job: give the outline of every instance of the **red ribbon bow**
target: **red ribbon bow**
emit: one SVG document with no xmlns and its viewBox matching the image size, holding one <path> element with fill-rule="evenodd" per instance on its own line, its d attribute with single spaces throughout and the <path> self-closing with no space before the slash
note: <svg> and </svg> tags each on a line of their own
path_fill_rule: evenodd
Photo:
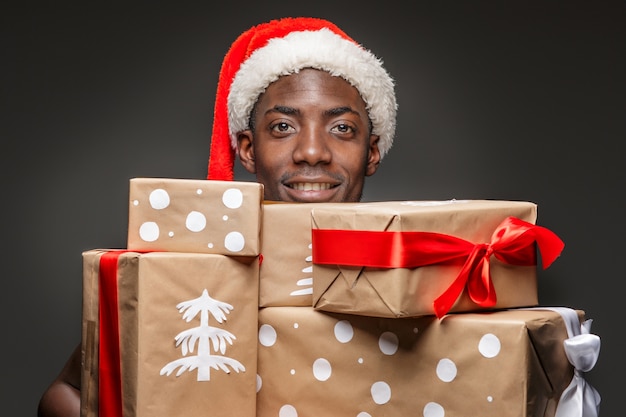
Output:
<svg viewBox="0 0 626 417">
<path fill-rule="evenodd" d="M 314 264 L 326 264 L 386 268 L 413 268 L 423 266 L 464 261 L 463 267 L 453 282 L 434 302 L 435 314 L 440 318 L 448 312 L 465 288 L 471 300 L 482 307 L 490 307 L 496 304 L 496 296 L 490 274 L 490 259 L 492 255 L 504 263 L 515 265 L 536 265 L 536 246 L 541 254 L 543 269 L 547 268 L 562 252 L 564 244 L 560 238 L 548 229 L 524 221 L 514 217 L 507 217 L 496 229 L 492 235 L 490 243 L 473 243 L 451 235 L 429 232 L 410 232 L 312 229 L 312 255 Z"/>
</svg>

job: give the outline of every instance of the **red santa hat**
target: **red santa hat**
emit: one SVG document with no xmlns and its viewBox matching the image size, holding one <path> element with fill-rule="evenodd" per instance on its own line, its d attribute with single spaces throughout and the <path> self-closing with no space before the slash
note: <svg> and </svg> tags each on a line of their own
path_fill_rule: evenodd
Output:
<svg viewBox="0 0 626 417">
<path fill-rule="evenodd" d="M 380 137 L 378 145 L 382 159 L 391 146 L 395 131 L 397 106 L 394 89 L 394 82 L 382 65 L 382 61 L 351 38 L 334 24 L 323 19 L 307 17 L 276 19 L 253 27 L 242 33 L 232 44 L 223 61 L 217 87 L 207 180 L 232 180 L 234 175 L 234 165 L 237 142 L 237 133 L 248 128 L 250 115 L 256 101 L 269 85 L 282 76 L 295 73 L 304 68 L 315 68 L 343 78 L 349 82 L 358 90 L 366 105 L 373 129 L 372 133 Z"/>
</svg>

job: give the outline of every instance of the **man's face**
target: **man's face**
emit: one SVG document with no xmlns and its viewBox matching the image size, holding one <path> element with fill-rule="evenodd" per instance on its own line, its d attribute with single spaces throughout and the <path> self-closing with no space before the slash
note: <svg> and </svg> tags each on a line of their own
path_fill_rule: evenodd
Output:
<svg viewBox="0 0 626 417">
<path fill-rule="evenodd" d="M 342 78 L 332 76 L 323 71 L 305 69 L 296 74 L 282 77 L 267 88 L 255 105 L 253 131 L 249 130 L 240 133 L 238 137 L 239 154 L 242 165 L 251 173 L 256 174 L 257 181 L 265 185 L 265 200 L 299 202 L 355 202 L 360 200 L 366 176 L 374 174 L 381 158 L 377 145 L 379 137 L 370 134 L 368 115 L 364 102 L 355 88 Z"/>
</svg>

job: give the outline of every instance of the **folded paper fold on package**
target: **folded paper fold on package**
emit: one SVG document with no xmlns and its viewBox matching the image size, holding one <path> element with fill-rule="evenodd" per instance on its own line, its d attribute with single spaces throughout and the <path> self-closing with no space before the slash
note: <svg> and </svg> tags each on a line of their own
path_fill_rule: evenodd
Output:
<svg viewBox="0 0 626 417">
<path fill-rule="evenodd" d="M 263 196 L 263 185 L 255 182 L 157 178 L 134 178 L 130 180 L 127 248 L 131 250 L 142 250 L 220 254 L 234 256 L 257 256 L 260 252 L 261 203 Z"/>
<path fill-rule="evenodd" d="M 406 317 L 433 314 L 441 317 L 450 311 L 468 311 L 484 309 L 532 306 L 537 304 L 536 272 L 537 248 L 540 252 L 544 269 L 560 255 L 564 245 L 558 236 L 546 228 L 536 225 L 536 207 L 533 203 L 519 202 L 470 200 L 464 203 L 457 202 L 435 206 L 418 206 L 413 209 L 405 207 L 401 210 L 390 204 L 381 206 L 377 212 L 371 207 L 360 206 L 333 212 L 321 209 L 313 211 L 313 306 L 320 310 L 387 317 Z M 385 214 L 392 218 L 388 223 L 377 222 L 375 218 Z"/>
<path fill-rule="evenodd" d="M 377 415 L 431 415 L 451 417 L 490 415 L 501 417 L 597 417 L 591 409 L 588 414 L 582 413 L 583 404 L 566 398 L 573 380 L 581 376 L 568 359 L 563 344 L 571 339 L 560 312 L 550 309 L 514 309 L 490 312 L 449 314 L 440 319 L 433 316 L 395 319 L 325 312 L 305 307 L 267 307 L 259 311 L 259 383 L 257 417 L 272 417 L 280 415 L 334 415 L 338 416 Z M 584 314 L 581 310 L 567 309 L 579 327 Z"/>
<path fill-rule="evenodd" d="M 144 253 L 122 250 L 92 250 L 83 253 L 83 305 L 81 417 L 125 417 L 185 415 L 201 417 L 210 409 L 213 416 L 255 415 L 258 299 L 258 258 L 235 258 L 213 254 L 152 252 Z"/>
</svg>

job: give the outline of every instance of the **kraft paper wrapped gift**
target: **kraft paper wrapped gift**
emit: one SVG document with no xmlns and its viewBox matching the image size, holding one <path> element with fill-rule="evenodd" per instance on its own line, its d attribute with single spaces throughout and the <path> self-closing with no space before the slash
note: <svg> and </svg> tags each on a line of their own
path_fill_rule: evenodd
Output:
<svg viewBox="0 0 626 417">
<path fill-rule="evenodd" d="M 455 312 L 533 306 L 538 304 L 537 283 L 537 245 L 542 251 L 543 267 L 549 265 L 560 253 L 564 244 L 553 232 L 536 225 L 537 206 L 532 202 L 484 200 L 451 200 L 447 201 L 378 202 L 330 209 L 314 207 L 312 215 L 313 306 L 319 310 L 384 317 L 411 317 L 434 314 L 440 317 L 449 311 Z"/>
<path fill-rule="evenodd" d="M 261 234 L 263 258 L 260 269 L 260 296 L 259 303 L 260 307 L 275 306 L 311 306 L 313 287 L 311 249 L 311 210 L 315 207 L 331 208 L 354 204 L 355 203 L 287 203 L 265 201 L 263 205 L 263 211 L 262 230 Z"/>
<path fill-rule="evenodd" d="M 158 178 L 134 178 L 130 180 L 129 205 L 129 216 L 127 248 L 131 250 L 149 250 L 221 254 L 235 256 L 257 256 L 260 251 L 260 229 L 262 213 L 261 204 L 263 196 L 263 186 L 255 182 Z"/>
<path fill-rule="evenodd" d="M 562 417 L 598 415 L 599 394 L 583 380 L 582 372 L 592 369 L 599 352 L 599 338 L 585 331 L 580 321 L 585 313 L 567 308 L 448 314 L 441 319 L 431 316 L 396 319 L 324 312 L 308 307 L 266 307 L 259 311 L 259 380 L 257 417 L 296 416 L 441 416 L 554 417 L 558 406 Z M 577 348 L 585 369 L 574 368 L 564 348 L 570 340 Z M 583 403 L 591 406 L 582 414 Z"/>
<path fill-rule="evenodd" d="M 118 250 L 91 250 L 83 253 L 83 307 L 81 416 L 152 417 L 177 415 L 194 416 L 254 416 L 256 387 L 258 296 L 258 258 L 235 258 L 222 255 L 166 252 L 141 253 Z"/>
</svg>

